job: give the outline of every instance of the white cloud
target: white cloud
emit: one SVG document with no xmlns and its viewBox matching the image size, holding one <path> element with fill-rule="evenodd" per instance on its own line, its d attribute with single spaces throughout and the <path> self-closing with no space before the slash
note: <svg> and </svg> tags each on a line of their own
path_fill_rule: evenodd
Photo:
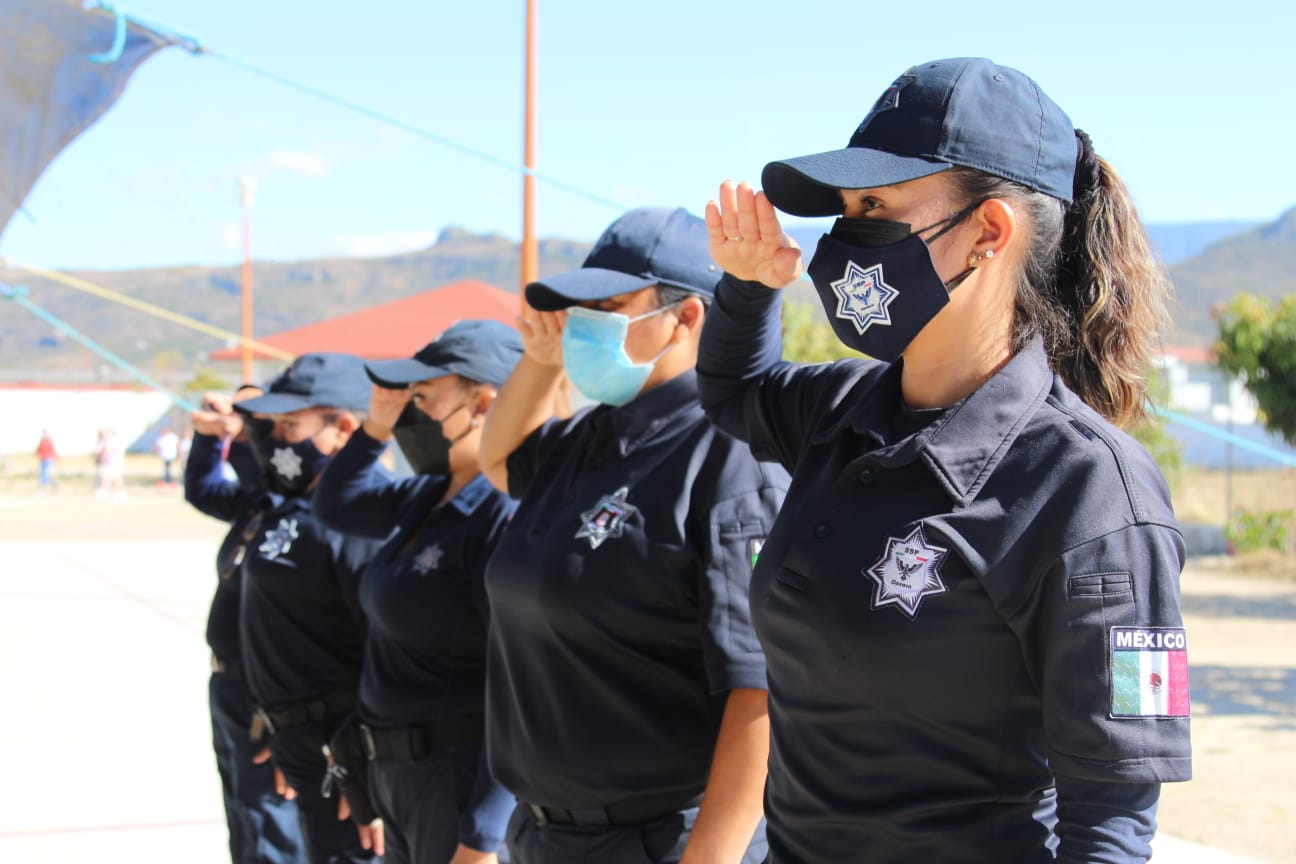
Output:
<svg viewBox="0 0 1296 864">
<path fill-rule="evenodd" d="M 268 158 L 268 163 L 272 168 L 298 174 L 311 179 L 319 179 L 328 175 L 331 167 L 329 160 L 321 154 L 289 149 L 279 149 L 272 152 Z"/>
<path fill-rule="evenodd" d="M 385 232 L 338 235 L 332 238 L 328 255 L 367 257 L 375 257 L 410 252 L 425 248 L 436 242 L 440 229 L 409 229 Z"/>
</svg>

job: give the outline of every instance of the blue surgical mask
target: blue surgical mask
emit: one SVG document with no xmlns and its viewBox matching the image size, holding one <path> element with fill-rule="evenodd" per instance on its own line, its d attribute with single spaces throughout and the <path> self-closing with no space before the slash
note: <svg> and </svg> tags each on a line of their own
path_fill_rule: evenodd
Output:
<svg viewBox="0 0 1296 864">
<path fill-rule="evenodd" d="M 627 403 L 639 393 L 657 361 L 674 346 L 672 342 L 657 355 L 644 363 L 634 363 L 625 352 L 625 340 L 630 324 L 666 311 L 673 307 L 668 306 L 631 318 L 626 315 L 574 306 L 570 308 L 562 336 L 563 360 L 565 370 L 574 385 L 584 396 L 599 403 L 617 406 Z"/>
</svg>

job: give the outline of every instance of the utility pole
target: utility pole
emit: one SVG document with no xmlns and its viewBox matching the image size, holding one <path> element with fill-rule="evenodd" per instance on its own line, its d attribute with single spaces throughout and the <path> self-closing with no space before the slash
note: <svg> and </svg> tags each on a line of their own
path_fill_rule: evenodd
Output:
<svg viewBox="0 0 1296 864">
<path fill-rule="evenodd" d="M 535 179 L 533 173 L 535 166 L 536 79 L 537 75 L 537 30 L 538 0 L 526 0 L 524 145 L 524 165 L 528 170 L 523 179 L 523 225 L 520 269 L 521 281 L 519 292 L 521 296 L 526 285 L 538 279 L 538 242 L 535 232 Z"/>
<path fill-rule="evenodd" d="M 252 286 L 250 220 L 251 210 L 255 201 L 256 187 L 255 177 L 245 176 L 239 180 L 240 199 L 242 210 L 243 263 L 242 268 L 242 328 L 241 363 L 242 383 L 253 383 L 253 362 L 251 341 L 253 336 L 252 321 Z"/>
</svg>

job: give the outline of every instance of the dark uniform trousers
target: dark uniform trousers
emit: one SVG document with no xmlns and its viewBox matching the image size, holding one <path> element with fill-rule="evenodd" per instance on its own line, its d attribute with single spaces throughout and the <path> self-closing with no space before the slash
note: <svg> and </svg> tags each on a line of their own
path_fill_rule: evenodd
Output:
<svg viewBox="0 0 1296 864">
<path fill-rule="evenodd" d="M 277 730 L 269 739 L 273 760 L 297 795 L 299 822 L 308 860 L 312 864 L 343 864 L 375 861 L 375 856 L 361 847 L 356 827 L 352 821 L 337 819 L 338 793 L 327 799 L 322 795 L 321 786 L 327 771 L 327 762 L 321 748 L 328 739 L 328 731 L 324 725 L 314 721 L 305 724 Z"/>
<path fill-rule="evenodd" d="M 222 785 L 232 864 L 302 864 L 306 861 L 301 837 L 296 804 L 281 797 L 275 792 L 272 767 L 269 763 L 258 765 L 251 761 L 261 745 L 252 743 L 249 736 L 249 725 L 253 709 L 239 665 L 231 662 L 223 671 L 213 672 L 209 682 L 209 700 L 212 723 L 213 744 Z"/>
<path fill-rule="evenodd" d="M 507 830 L 507 847 L 512 864 L 673 864 L 680 861 L 699 811 L 694 807 L 640 825 L 618 826 L 591 824 L 538 824 L 527 805 L 521 803 L 514 811 Z M 742 860 L 742 864 L 761 864 L 766 858 L 769 849 L 765 836 L 765 823 L 762 819 Z"/>
<path fill-rule="evenodd" d="M 481 759 L 480 746 L 436 750 L 417 760 L 377 759 L 369 764 L 372 803 L 384 822 L 384 864 L 418 864 L 450 861 L 460 841 L 461 814 L 469 807 Z M 510 860 L 504 850 L 499 850 L 501 864 Z"/>
</svg>

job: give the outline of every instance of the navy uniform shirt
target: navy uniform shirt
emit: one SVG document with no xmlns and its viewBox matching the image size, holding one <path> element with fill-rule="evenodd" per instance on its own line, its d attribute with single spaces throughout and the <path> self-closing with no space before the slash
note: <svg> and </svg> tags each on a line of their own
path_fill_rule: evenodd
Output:
<svg viewBox="0 0 1296 864">
<path fill-rule="evenodd" d="M 1134 791 L 1136 817 L 1146 816 L 1148 785 L 1190 776 L 1185 647 L 1177 593 L 1185 551 L 1159 470 L 1141 447 L 1090 410 L 1051 373 L 1041 344 L 1028 346 L 970 397 L 913 431 L 901 414 L 900 365 L 847 361 L 810 367 L 780 363 L 778 292 L 726 278 L 706 326 L 699 365 L 711 418 L 794 471 L 785 509 L 764 547 L 752 586 L 753 613 L 769 665 L 772 748 L 766 806 L 772 862 L 1051 861 L 1057 844 L 1055 783 L 1091 794 L 1095 783 Z"/>
<path fill-rule="evenodd" d="M 445 504 L 439 503 L 450 479 L 443 476 L 415 476 L 395 481 L 375 469 L 385 446 L 362 431 L 355 433 L 326 469 L 314 496 L 314 511 L 331 527 L 348 534 L 387 540 L 362 577 L 359 598 L 369 626 L 360 694 L 361 718 L 371 724 L 388 727 L 483 712 L 484 706 L 486 623 L 488 619 L 483 579 L 486 563 L 517 504 L 479 474 Z"/>
<path fill-rule="evenodd" d="M 257 499 L 258 521 L 244 558 L 240 618 L 240 633 L 249 690 L 257 704 L 268 707 L 310 699 L 334 692 L 355 691 L 360 676 L 365 626 L 357 595 L 361 573 L 382 542 L 351 537 L 327 528 L 311 511 L 310 495 L 285 498 L 265 492 Z"/>
<path fill-rule="evenodd" d="M 525 802 L 572 809 L 599 807 L 631 797 L 704 788 L 727 693 L 734 688 L 765 688 L 764 661 L 751 626 L 747 596 L 752 562 L 771 526 L 787 484 L 780 468 L 755 462 L 746 446 L 708 424 L 697 401 L 696 376 L 691 370 L 618 407 L 601 406 L 564 421 L 550 421 L 530 435 L 508 460 L 509 487 L 522 502 L 486 570 L 491 613 L 488 689 L 488 748 L 492 775 Z"/>
<path fill-rule="evenodd" d="M 446 503 L 440 503 L 450 479 L 444 476 L 418 476 L 394 480 L 376 464 L 386 446 L 360 429 L 326 467 L 314 495 L 314 511 L 329 527 L 358 536 L 387 539 L 361 578 L 359 597 L 368 624 L 359 694 L 359 713 L 364 722 L 380 727 L 395 727 L 484 713 L 487 608 L 483 578 L 486 563 L 517 504 L 479 474 Z M 459 842 L 473 849 L 494 849 L 501 845 L 513 798 L 491 780 L 483 757 L 475 785 L 460 819 Z"/>
<path fill-rule="evenodd" d="M 258 488 L 256 473 L 245 473 L 249 450 L 246 444 L 231 443 L 229 459 L 231 465 L 238 464 L 239 483 L 229 480 L 222 471 L 222 443 L 219 438 L 196 433 L 185 467 L 185 496 L 187 501 L 202 513 L 229 523 L 231 527 L 218 549 L 217 558 L 218 581 L 208 615 L 206 637 L 213 654 L 229 668 L 237 668 L 241 658 L 238 619 L 241 578 L 240 565 L 246 554 L 248 537 L 244 536 L 253 517 L 253 490 Z"/>
</svg>

